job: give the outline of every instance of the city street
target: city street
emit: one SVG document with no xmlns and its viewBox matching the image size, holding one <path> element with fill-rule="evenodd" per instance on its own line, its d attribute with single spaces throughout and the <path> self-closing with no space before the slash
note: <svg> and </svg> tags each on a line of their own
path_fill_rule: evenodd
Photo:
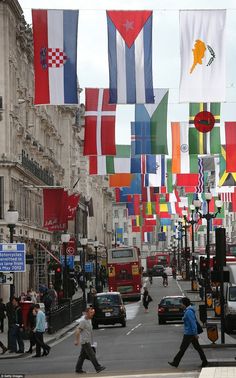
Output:
<svg viewBox="0 0 236 378">
<path fill-rule="evenodd" d="M 165 376 L 198 377 L 201 370 L 199 367 L 201 362 L 198 355 L 192 347 L 188 349 L 178 369 L 170 368 L 168 363 L 177 351 L 182 337 L 182 322 L 171 322 L 165 325 L 158 325 L 156 309 L 158 303 L 161 297 L 168 294 L 178 295 L 181 294 L 182 281 L 177 281 L 169 277 L 169 286 L 165 288 L 162 285 L 162 278 L 154 277 L 153 284 L 150 288 L 150 293 L 153 299 L 149 309 L 149 313 L 144 313 L 144 309 L 141 302 L 130 303 L 126 304 L 128 319 L 126 328 L 120 327 L 120 325 L 112 326 L 99 326 L 99 330 L 94 330 L 94 340 L 98 342 L 97 356 L 100 363 L 106 366 L 106 370 L 99 375 L 111 376 L 120 374 L 124 375 L 141 374 L 140 376 L 152 374 L 158 374 L 159 377 Z M 76 361 L 79 351 L 79 347 L 74 346 L 74 332 L 70 331 L 60 340 L 52 344 L 51 352 L 49 356 L 38 359 L 34 359 L 31 355 L 24 355 L 22 358 L 1 360 L 1 373 L 22 373 L 29 377 L 37 375 L 48 377 L 51 373 L 63 376 L 61 377 L 75 376 L 74 370 Z M 209 360 L 222 357 L 222 349 L 207 348 L 205 352 Z M 86 361 L 83 366 L 87 373 L 94 374 L 95 372 L 90 362 Z M 236 355 L 234 348 L 227 348 L 227 356 L 232 358 Z"/>
</svg>

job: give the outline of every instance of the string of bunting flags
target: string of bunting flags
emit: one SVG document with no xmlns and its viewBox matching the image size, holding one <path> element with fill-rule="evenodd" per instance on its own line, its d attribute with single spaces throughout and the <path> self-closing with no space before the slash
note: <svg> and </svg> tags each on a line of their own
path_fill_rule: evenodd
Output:
<svg viewBox="0 0 236 378">
<path fill-rule="evenodd" d="M 179 102 L 187 103 L 189 107 L 188 120 L 168 119 L 169 88 L 153 88 L 153 48 L 152 44 L 153 24 L 161 15 L 153 15 L 153 10 L 108 10 L 106 14 L 108 46 L 109 88 L 85 88 L 85 114 L 84 155 L 88 157 L 89 175 L 109 175 L 109 186 L 115 189 L 115 201 L 126 203 L 128 215 L 132 218 L 132 232 L 142 232 L 143 241 L 156 226 L 166 228 L 173 216 L 182 216 L 183 207 L 188 206 L 197 194 L 205 207 L 204 191 L 208 188 L 213 194 L 232 204 L 232 208 L 236 209 L 236 156 L 234 152 L 236 145 L 236 123 L 228 119 L 224 124 L 221 120 L 222 103 L 226 101 L 225 57 L 226 53 L 226 10 L 179 10 L 180 47 L 180 64 Z M 77 37 L 79 10 L 32 10 L 34 46 L 35 105 L 71 105 L 78 104 L 77 84 Z M 61 189 L 51 191 L 44 189 L 44 227 L 50 230 L 64 230 L 68 219 L 72 219 L 79 199 L 79 195 L 68 196 L 67 192 Z M 125 112 L 125 104 L 134 104 L 134 120 L 124 126 L 130 133 L 130 143 L 126 145 L 116 144 L 116 126 L 117 104 Z M 172 147 L 168 152 L 168 140 L 171 135 Z M 68 206 L 58 206 L 62 202 Z M 220 213 L 224 217 L 224 208 Z M 54 199 L 57 206 L 52 206 Z M 60 213 L 59 208 L 65 209 Z"/>
</svg>

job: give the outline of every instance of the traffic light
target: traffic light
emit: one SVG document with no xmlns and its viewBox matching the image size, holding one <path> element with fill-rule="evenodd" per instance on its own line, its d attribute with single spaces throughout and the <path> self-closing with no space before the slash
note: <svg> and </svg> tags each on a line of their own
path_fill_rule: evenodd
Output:
<svg viewBox="0 0 236 378">
<path fill-rule="evenodd" d="M 207 271 L 207 259 L 205 257 L 201 256 L 200 259 L 200 272 L 203 276 Z"/>
<path fill-rule="evenodd" d="M 217 264 L 216 256 L 214 256 L 213 259 L 213 271 L 215 271 L 219 270 L 219 266 Z"/>
<path fill-rule="evenodd" d="M 58 263 L 55 267 L 55 274 L 54 287 L 56 291 L 60 291 L 61 290 L 62 280 L 62 266 L 59 264 Z"/>
<path fill-rule="evenodd" d="M 186 247 L 186 258 L 190 258 L 190 247 Z"/>
</svg>

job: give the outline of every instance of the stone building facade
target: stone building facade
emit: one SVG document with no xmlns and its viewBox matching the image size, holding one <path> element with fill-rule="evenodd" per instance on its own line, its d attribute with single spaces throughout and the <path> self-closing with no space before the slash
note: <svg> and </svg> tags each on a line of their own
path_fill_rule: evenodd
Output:
<svg viewBox="0 0 236 378">
<path fill-rule="evenodd" d="M 82 194 L 75 221 L 70 221 L 68 230 L 75 238 L 77 242 L 83 234 L 92 240 L 97 236 L 103 246 L 111 245 L 111 221 L 111 201 L 112 195 L 107 188 L 103 189 L 101 180 L 88 176 L 88 161 L 82 156 L 83 144 L 83 127 L 82 123 L 84 111 L 84 107 L 50 106 L 33 106 L 34 86 L 33 53 L 32 31 L 23 18 L 23 12 L 17 0 L 0 0 L 0 153 L 0 241 L 9 243 L 9 230 L 6 224 L 5 215 L 11 199 L 19 213 L 19 220 L 15 226 L 14 242 L 25 242 L 27 254 L 33 255 L 33 265 L 26 264 L 26 273 L 15 273 L 15 291 L 17 295 L 31 287 L 37 290 L 40 284 L 48 285 L 48 274 L 47 270 L 48 256 L 46 250 L 50 250 L 53 244 L 55 250 L 59 250 L 60 235 L 54 235 L 42 227 L 43 221 L 43 208 L 42 191 L 43 187 L 65 187 L 69 193 L 78 192 Z M 9 285 L 0 285 L 0 296 L 7 300 L 10 292 Z M 88 202 L 92 197 L 94 205 L 94 217 L 88 217 Z"/>
</svg>

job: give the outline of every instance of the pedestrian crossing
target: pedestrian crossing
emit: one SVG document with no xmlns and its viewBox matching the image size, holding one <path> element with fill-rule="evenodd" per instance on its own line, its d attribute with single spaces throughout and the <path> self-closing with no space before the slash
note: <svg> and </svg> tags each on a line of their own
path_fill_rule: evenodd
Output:
<svg viewBox="0 0 236 378">
<path fill-rule="evenodd" d="M 114 374 L 114 375 L 108 372 L 104 372 L 101 376 L 101 374 L 98 376 L 109 378 L 198 378 L 201 372 L 197 371 L 191 371 L 185 372 L 181 371 L 183 372 L 175 372 L 145 373 L 125 374 L 120 375 Z M 55 378 L 59 377 L 64 378 L 74 378 L 76 374 L 63 374 L 57 373 L 56 375 L 54 374 L 49 374 L 48 373 L 47 378 Z M 45 378 L 45 375 L 27 375 L 27 378 Z M 89 373 L 85 374 L 90 378 L 97 378 L 97 374 Z"/>
</svg>

